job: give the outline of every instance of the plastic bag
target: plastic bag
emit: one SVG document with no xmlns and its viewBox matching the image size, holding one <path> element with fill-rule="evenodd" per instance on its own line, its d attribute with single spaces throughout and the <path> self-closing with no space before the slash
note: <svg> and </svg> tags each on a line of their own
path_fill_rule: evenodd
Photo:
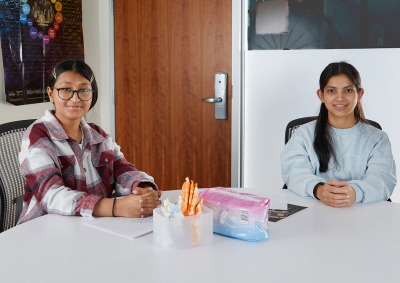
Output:
<svg viewBox="0 0 400 283">
<path fill-rule="evenodd" d="M 257 241 L 268 238 L 267 228 L 270 199 L 266 197 L 257 196 L 257 195 L 239 192 L 235 190 L 226 188 L 211 188 L 201 191 L 199 195 L 203 197 L 204 205 L 212 209 L 214 214 L 213 219 L 213 232 L 224 235 L 248 241 Z"/>
</svg>

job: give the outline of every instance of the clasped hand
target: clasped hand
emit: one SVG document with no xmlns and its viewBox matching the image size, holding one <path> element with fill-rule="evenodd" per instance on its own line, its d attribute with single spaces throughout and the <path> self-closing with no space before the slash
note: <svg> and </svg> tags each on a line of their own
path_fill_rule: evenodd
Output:
<svg viewBox="0 0 400 283">
<path fill-rule="evenodd" d="M 328 206 L 340 208 L 341 207 L 348 207 L 352 206 L 355 202 L 356 198 L 356 193 L 354 189 L 345 181 L 340 181 L 332 180 L 320 186 L 317 189 L 316 194 L 319 199 Z"/>
<path fill-rule="evenodd" d="M 133 193 L 122 198 L 117 199 L 115 206 L 115 216 L 132 217 L 136 218 L 139 217 L 145 217 L 149 216 L 153 214 L 153 209 L 161 204 L 160 198 L 161 194 L 161 191 L 157 191 L 150 187 L 141 188 L 143 187 L 138 187 L 131 191 Z"/>
</svg>

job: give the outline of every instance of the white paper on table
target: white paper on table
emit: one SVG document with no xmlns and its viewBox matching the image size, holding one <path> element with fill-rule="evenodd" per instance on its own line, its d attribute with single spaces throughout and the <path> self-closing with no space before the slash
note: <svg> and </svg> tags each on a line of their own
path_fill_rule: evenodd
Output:
<svg viewBox="0 0 400 283">
<path fill-rule="evenodd" d="M 84 219 L 83 223 L 91 227 L 123 237 L 129 239 L 135 239 L 149 233 L 153 232 L 153 217 L 139 218 L 112 217 L 106 217 L 88 218 Z"/>
</svg>

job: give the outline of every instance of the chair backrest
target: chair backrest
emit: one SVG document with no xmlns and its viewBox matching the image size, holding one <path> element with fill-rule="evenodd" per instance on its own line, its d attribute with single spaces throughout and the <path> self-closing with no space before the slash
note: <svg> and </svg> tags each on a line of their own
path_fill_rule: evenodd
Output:
<svg viewBox="0 0 400 283">
<path fill-rule="evenodd" d="M 286 144 L 297 129 L 299 127 L 304 124 L 317 119 L 317 116 L 311 116 L 309 117 L 304 117 L 293 120 L 288 123 L 286 127 L 285 134 L 285 144 Z"/>
<path fill-rule="evenodd" d="M 287 143 L 297 129 L 302 125 L 317 119 L 317 116 L 311 116 L 307 117 L 304 117 L 295 119 L 289 122 L 286 127 L 285 134 L 285 144 Z M 371 125 L 377 128 L 382 130 L 380 124 L 372 120 L 367 119 L 367 122 Z M 287 189 L 287 185 L 285 184 L 284 183 L 283 188 L 283 189 Z"/>
<path fill-rule="evenodd" d="M 24 132 L 36 119 L 32 119 L 28 120 L 24 120 L 11 122 L 0 125 L 0 233 L 15 226 L 17 222 L 22 209 L 24 186 L 24 178 L 20 175 L 18 157 L 21 147 L 22 136 Z"/>
<path fill-rule="evenodd" d="M 285 132 L 285 145 L 297 129 L 299 127 L 304 124 L 312 121 L 317 119 L 317 116 L 311 116 L 307 117 L 304 117 L 292 120 L 287 124 Z M 371 125 L 377 128 L 382 130 L 382 128 L 379 123 L 376 122 L 372 120 L 367 119 L 367 122 Z"/>
</svg>

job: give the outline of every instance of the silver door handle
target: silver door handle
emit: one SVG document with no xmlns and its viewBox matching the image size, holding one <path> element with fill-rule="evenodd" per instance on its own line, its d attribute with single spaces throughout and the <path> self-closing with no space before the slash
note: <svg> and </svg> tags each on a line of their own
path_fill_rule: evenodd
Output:
<svg viewBox="0 0 400 283">
<path fill-rule="evenodd" d="M 223 72 L 216 72 L 214 76 L 214 97 L 202 98 L 202 102 L 209 103 L 214 103 L 215 113 L 215 119 L 218 120 L 227 120 L 227 96 L 227 73 Z"/>
<path fill-rule="evenodd" d="M 218 98 L 203 98 L 202 101 L 208 103 L 216 103 L 221 102 L 224 100 L 220 97 L 216 97 Z"/>
</svg>

